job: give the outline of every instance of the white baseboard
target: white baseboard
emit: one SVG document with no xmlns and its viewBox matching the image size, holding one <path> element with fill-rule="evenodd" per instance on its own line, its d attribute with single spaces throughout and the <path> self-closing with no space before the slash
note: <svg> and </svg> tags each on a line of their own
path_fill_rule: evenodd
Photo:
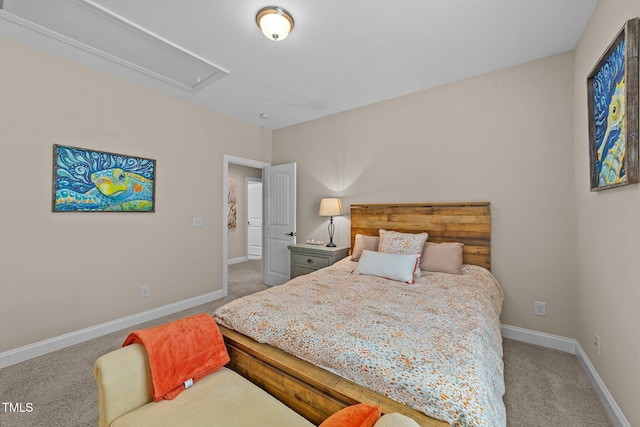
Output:
<svg viewBox="0 0 640 427">
<path fill-rule="evenodd" d="M 244 257 L 240 257 L 229 259 L 228 258 L 227 264 L 230 265 L 248 261 L 250 257 L 246 256 L 242 256 Z"/>
<path fill-rule="evenodd" d="M 576 340 L 550 334 L 512 326 L 502 325 L 502 336 L 519 341 L 567 352 L 572 354 L 576 354 Z"/>
<path fill-rule="evenodd" d="M 576 355 L 579 361 L 594 387 L 615 427 L 631 427 L 629 423 L 611 395 L 579 343 L 576 341 Z"/>
<path fill-rule="evenodd" d="M 219 299 L 225 296 L 223 290 L 219 290 L 205 294 L 125 317 L 42 341 L 0 353 L 0 368 L 10 366 L 47 353 L 73 345 L 152 320 Z"/>
<path fill-rule="evenodd" d="M 531 330 L 507 325 L 502 325 L 502 337 L 507 338 L 575 354 L 578 360 L 591 382 L 603 405 L 615 427 L 631 427 L 629 423 L 615 401 L 577 340 Z"/>
</svg>

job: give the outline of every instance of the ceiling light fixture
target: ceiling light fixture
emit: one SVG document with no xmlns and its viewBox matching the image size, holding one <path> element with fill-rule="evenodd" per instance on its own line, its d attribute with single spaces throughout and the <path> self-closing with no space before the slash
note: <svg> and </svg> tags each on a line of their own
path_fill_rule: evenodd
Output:
<svg viewBox="0 0 640 427">
<path fill-rule="evenodd" d="M 275 41 L 285 40 L 293 28 L 294 24 L 294 21 L 291 15 L 285 10 L 279 7 L 273 6 L 269 6 L 258 11 L 256 17 L 256 22 L 264 35 L 269 39 Z"/>
</svg>

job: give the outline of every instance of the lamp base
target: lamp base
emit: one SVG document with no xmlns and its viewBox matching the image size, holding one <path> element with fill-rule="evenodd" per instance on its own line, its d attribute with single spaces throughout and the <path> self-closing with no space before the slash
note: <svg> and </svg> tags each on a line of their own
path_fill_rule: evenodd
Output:
<svg viewBox="0 0 640 427">
<path fill-rule="evenodd" d="M 330 222 L 328 226 L 328 230 L 330 241 L 326 246 L 329 247 L 336 247 L 336 246 L 333 242 L 333 237 L 335 229 L 335 227 L 333 223 L 333 218 L 331 215 L 330 220 Z"/>
</svg>

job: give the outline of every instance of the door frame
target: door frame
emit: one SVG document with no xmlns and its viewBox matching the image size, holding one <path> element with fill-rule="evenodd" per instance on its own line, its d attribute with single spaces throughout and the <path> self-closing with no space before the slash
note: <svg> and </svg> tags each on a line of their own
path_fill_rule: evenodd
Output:
<svg viewBox="0 0 640 427">
<path fill-rule="evenodd" d="M 260 169 L 271 166 L 270 163 L 224 154 L 223 157 L 223 178 L 222 183 L 223 187 L 222 194 L 222 231 L 223 229 L 222 238 L 222 288 L 223 296 L 228 296 L 228 227 L 227 220 L 228 175 L 229 163 Z"/>
</svg>

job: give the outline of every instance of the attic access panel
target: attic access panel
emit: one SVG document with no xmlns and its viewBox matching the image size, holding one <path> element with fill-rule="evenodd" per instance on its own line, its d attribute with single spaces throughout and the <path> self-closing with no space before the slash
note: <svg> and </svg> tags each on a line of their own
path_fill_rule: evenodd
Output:
<svg viewBox="0 0 640 427">
<path fill-rule="evenodd" d="M 22 25 L 120 64 L 189 91 L 194 92 L 227 75 L 228 71 L 208 62 L 160 37 L 121 16 L 115 14 L 90 0 L 0 0 L 1 15 Z"/>
</svg>

